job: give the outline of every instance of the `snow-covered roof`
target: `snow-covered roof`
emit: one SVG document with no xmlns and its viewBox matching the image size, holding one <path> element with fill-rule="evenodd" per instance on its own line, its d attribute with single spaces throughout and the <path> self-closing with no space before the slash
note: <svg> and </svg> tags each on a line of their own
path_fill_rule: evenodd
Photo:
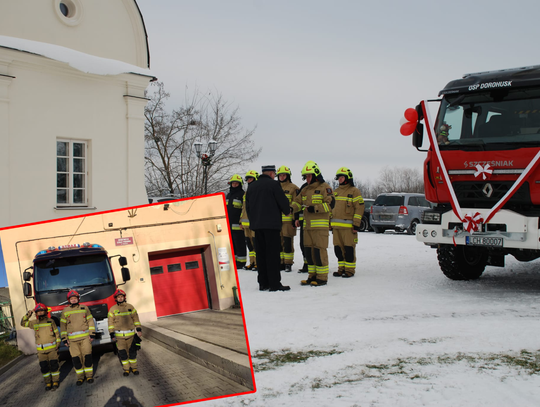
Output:
<svg viewBox="0 0 540 407">
<path fill-rule="evenodd" d="M 116 75 L 126 73 L 131 73 L 140 75 L 153 77 L 150 70 L 133 65 L 117 60 L 99 57 L 80 52 L 69 48 L 52 44 L 0 35 L 0 47 L 7 48 L 39 55 L 54 60 L 66 63 L 78 70 L 87 73 L 101 75 Z"/>
</svg>

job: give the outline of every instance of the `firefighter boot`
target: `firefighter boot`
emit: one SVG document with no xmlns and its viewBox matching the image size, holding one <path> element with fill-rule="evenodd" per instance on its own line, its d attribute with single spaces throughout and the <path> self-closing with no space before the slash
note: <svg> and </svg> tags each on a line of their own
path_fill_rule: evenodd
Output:
<svg viewBox="0 0 540 407">
<path fill-rule="evenodd" d="M 131 368 L 132 373 L 135 375 L 139 375 L 140 373 L 137 369 Z"/>
<path fill-rule="evenodd" d="M 84 378 L 81 378 L 77 380 L 76 383 L 77 386 L 81 386 L 84 382 Z"/>
<path fill-rule="evenodd" d="M 307 263 L 304 263 L 303 267 L 300 269 L 299 269 L 298 273 L 307 273 L 308 271 L 308 267 Z"/>
<path fill-rule="evenodd" d="M 129 376 L 129 371 L 124 371 L 123 374 L 123 376 Z"/>
<path fill-rule="evenodd" d="M 337 272 L 333 272 L 333 276 L 336 277 L 342 277 L 344 275 L 343 272 L 344 271 L 338 270 Z"/>
<path fill-rule="evenodd" d="M 287 272 L 291 272 L 292 270 L 292 265 L 290 264 L 285 264 L 285 268 L 284 271 Z"/>
<path fill-rule="evenodd" d="M 314 273 L 309 273 L 308 279 L 306 280 L 301 280 L 301 285 L 306 286 L 312 285 L 311 284 L 312 282 L 316 280 L 316 274 Z"/>
<path fill-rule="evenodd" d="M 90 384 L 94 382 L 94 379 L 92 378 L 88 378 L 86 379 L 87 383 L 89 383 Z"/>
<path fill-rule="evenodd" d="M 59 383 L 57 382 L 53 382 L 52 386 L 52 390 L 55 390 L 59 388 Z"/>
<path fill-rule="evenodd" d="M 45 390 L 48 391 L 52 389 L 52 384 L 50 383 L 46 383 L 46 385 Z"/>
<path fill-rule="evenodd" d="M 319 286 L 323 286 L 327 284 L 327 281 L 318 279 L 315 279 L 313 282 L 312 280 L 310 285 L 315 287 Z"/>
</svg>

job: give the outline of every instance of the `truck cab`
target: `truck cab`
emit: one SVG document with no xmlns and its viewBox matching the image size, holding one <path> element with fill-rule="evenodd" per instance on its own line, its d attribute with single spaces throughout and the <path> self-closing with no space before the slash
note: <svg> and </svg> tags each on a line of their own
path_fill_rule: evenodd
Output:
<svg viewBox="0 0 540 407">
<path fill-rule="evenodd" d="M 23 274 L 24 283 L 23 290 L 26 297 L 33 297 L 35 301 L 46 305 L 51 316 L 59 327 L 59 320 L 63 309 L 69 304 L 66 295 L 71 289 L 75 289 L 80 295 L 80 302 L 89 308 L 95 321 L 96 337 L 93 344 L 98 345 L 111 342 L 108 332 L 108 309 L 116 303 L 113 296 L 117 286 L 107 251 L 101 245 L 86 243 L 46 248 L 38 253 L 33 260 L 33 266 L 29 267 Z M 124 267 L 127 263 L 127 259 L 118 256 L 122 271 L 124 283 L 130 279 L 129 270 Z"/>
</svg>

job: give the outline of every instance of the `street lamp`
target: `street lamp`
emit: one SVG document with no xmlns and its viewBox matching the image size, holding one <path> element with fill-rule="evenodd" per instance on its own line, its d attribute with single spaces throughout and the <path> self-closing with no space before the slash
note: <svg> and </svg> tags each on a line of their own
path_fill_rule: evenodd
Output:
<svg viewBox="0 0 540 407">
<path fill-rule="evenodd" d="M 208 170 L 212 164 L 211 160 L 216 152 L 217 146 L 217 142 L 214 140 L 209 140 L 207 147 L 207 152 L 202 153 L 203 149 L 203 142 L 195 142 L 193 145 L 197 156 L 200 157 L 203 166 L 203 170 L 204 190 L 205 195 L 208 193 L 207 189 L 208 175 Z"/>
</svg>

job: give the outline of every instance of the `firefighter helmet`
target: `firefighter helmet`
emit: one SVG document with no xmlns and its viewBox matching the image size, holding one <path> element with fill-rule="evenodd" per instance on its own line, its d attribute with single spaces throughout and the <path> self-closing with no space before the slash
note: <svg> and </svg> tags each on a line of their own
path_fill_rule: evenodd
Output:
<svg viewBox="0 0 540 407">
<path fill-rule="evenodd" d="M 345 175 L 346 179 L 351 180 L 353 179 L 353 175 L 350 169 L 346 167 L 342 167 L 337 170 L 335 179 L 338 180 L 339 176 L 343 175 L 344 177 Z"/>
<path fill-rule="evenodd" d="M 79 293 L 75 290 L 70 290 L 67 295 L 67 297 L 68 301 L 71 297 L 75 296 L 79 298 L 80 298 L 80 297 Z"/>
<path fill-rule="evenodd" d="M 277 175 L 284 174 L 288 174 L 290 177 L 292 174 L 290 168 L 284 165 L 278 168 Z"/>
<path fill-rule="evenodd" d="M 48 307 L 41 303 L 37 303 L 34 309 L 34 312 L 37 313 L 39 311 L 43 311 L 48 312 Z"/>
<path fill-rule="evenodd" d="M 239 182 L 242 186 L 243 184 L 243 180 L 241 176 L 237 174 L 234 174 L 230 179 L 228 183 L 229 185 L 233 183 L 231 182 Z"/>
<path fill-rule="evenodd" d="M 315 175 L 313 176 L 318 177 L 321 173 L 319 168 L 317 164 L 313 161 L 308 161 L 304 166 L 301 173 L 303 177 L 309 174 Z"/>
<path fill-rule="evenodd" d="M 256 180 L 258 179 L 259 175 L 255 170 L 251 170 L 247 172 L 245 176 L 245 178 L 246 182 L 249 177 L 254 178 Z"/>
<path fill-rule="evenodd" d="M 121 290 L 122 289 L 117 289 L 115 293 L 114 292 L 114 297 L 116 300 L 117 296 L 122 295 L 125 297 L 126 297 L 126 295 L 125 291 Z"/>
</svg>

